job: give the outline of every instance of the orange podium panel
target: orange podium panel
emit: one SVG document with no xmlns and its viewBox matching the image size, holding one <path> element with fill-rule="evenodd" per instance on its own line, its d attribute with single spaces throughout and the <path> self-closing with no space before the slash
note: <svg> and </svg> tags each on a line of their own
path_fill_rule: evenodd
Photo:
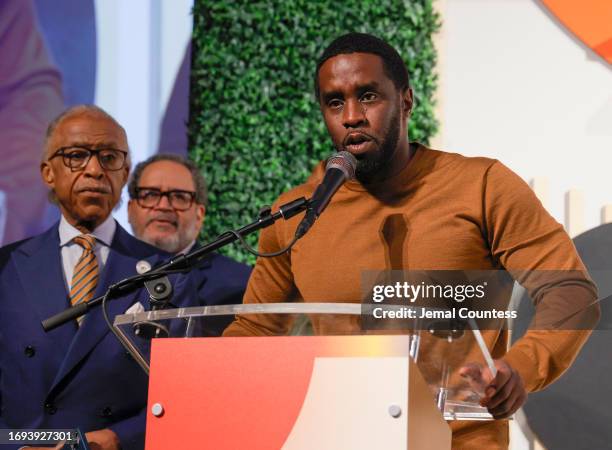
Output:
<svg viewBox="0 0 612 450">
<path fill-rule="evenodd" d="M 332 449 L 349 448 L 353 450 L 378 448 L 393 449 L 450 449 L 451 432 L 434 403 L 432 394 L 410 357 L 408 336 L 294 336 L 280 337 L 161 339 L 153 340 L 147 414 L 146 450 L 187 449 L 248 449 L 252 450 L 295 449 Z"/>
</svg>

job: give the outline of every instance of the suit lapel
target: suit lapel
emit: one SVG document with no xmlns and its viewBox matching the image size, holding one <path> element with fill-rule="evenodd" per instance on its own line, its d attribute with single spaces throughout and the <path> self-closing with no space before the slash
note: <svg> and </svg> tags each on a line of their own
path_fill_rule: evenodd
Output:
<svg viewBox="0 0 612 450">
<path fill-rule="evenodd" d="M 58 227 L 56 225 L 41 235 L 36 237 L 25 243 L 23 247 L 12 256 L 20 282 L 26 295 L 25 301 L 29 302 L 38 315 L 36 319 L 38 323 L 63 310 L 70 306 L 63 273 L 61 256 L 60 252 Z M 76 324 L 67 324 L 47 333 L 49 337 L 58 341 L 58 354 L 63 354 L 76 332 Z M 15 299 L 16 302 L 23 299 Z M 37 327 L 42 331 L 41 326 Z"/>
<path fill-rule="evenodd" d="M 101 306 L 98 306 L 89 311 L 75 337 L 55 380 L 54 385 L 60 382 L 62 378 L 68 374 L 70 370 L 91 352 L 95 347 L 110 331 L 104 319 Z M 111 284 L 136 274 L 136 264 L 141 258 L 132 256 L 127 242 L 129 235 L 118 225 L 100 281 L 96 291 L 95 297 L 103 295 Z M 125 296 L 115 299 L 109 299 L 106 304 L 109 318 L 112 323 L 116 315 L 124 313 L 137 298 L 144 300 L 149 299 L 140 289 Z M 145 259 L 153 266 L 158 262 L 158 256 L 154 255 Z M 148 303 L 142 306 L 148 307 Z"/>
<path fill-rule="evenodd" d="M 197 271 L 197 278 L 196 276 L 197 284 L 197 291 L 200 292 L 203 288 L 206 283 L 208 278 L 207 273 L 208 275 L 208 270 L 211 266 L 212 255 L 209 255 L 206 257 L 196 265 L 194 270 Z M 201 247 L 197 242 L 191 251 L 193 251 Z"/>
</svg>

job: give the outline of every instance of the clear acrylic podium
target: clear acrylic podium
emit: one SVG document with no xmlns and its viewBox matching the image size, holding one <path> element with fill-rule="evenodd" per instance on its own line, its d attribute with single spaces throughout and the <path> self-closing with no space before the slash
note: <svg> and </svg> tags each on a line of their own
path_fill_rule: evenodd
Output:
<svg viewBox="0 0 612 450">
<path fill-rule="evenodd" d="M 403 321 L 401 329 L 366 330 L 363 325 L 372 314 L 374 306 L 349 303 L 271 303 L 182 308 L 143 312 L 116 316 L 114 326 L 135 360 L 147 371 L 151 370 L 147 424 L 147 449 L 176 444 L 170 440 L 159 446 L 152 445 L 150 435 L 155 435 L 155 442 L 168 438 L 170 428 L 184 428 L 185 423 L 169 413 L 170 397 L 181 397 L 181 406 L 172 405 L 171 409 L 183 408 L 187 417 L 192 418 L 207 408 L 194 409 L 198 404 L 211 406 L 207 414 L 214 415 L 216 420 L 227 411 L 230 419 L 249 405 L 257 415 L 272 414 L 277 424 L 289 416 L 294 417 L 275 444 L 257 445 L 251 440 L 247 448 L 372 448 L 373 443 L 364 442 L 377 430 L 389 438 L 393 435 L 393 419 L 406 419 L 407 436 L 399 434 L 395 443 L 376 438 L 376 448 L 441 448 L 447 445 L 431 439 L 433 435 L 451 435 L 443 420 L 492 420 L 492 416 L 478 404 L 487 382 L 479 378 L 481 368 L 492 367 L 492 359 L 474 322 L 432 318 L 420 308 L 415 308 L 414 319 Z M 262 330 L 261 337 L 211 337 L 220 320 L 229 315 L 255 320 L 264 316 L 287 323 L 282 339 L 269 329 Z M 327 434 L 342 434 L 343 416 L 347 420 L 364 402 L 373 405 L 367 410 L 378 411 L 379 417 L 351 418 L 346 433 L 369 427 L 368 432 L 358 439 L 360 447 L 332 438 L 325 442 L 321 430 L 331 427 Z M 268 400 L 259 395 L 267 388 L 262 380 L 269 380 L 281 406 L 265 406 Z M 381 392 L 396 385 L 400 391 L 389 393 L 391 399 L 410 398 L 406 402 L 383 399 Z M 223 443 L 241 431 L 230 428 L 222 430 Z M 237 397 L 235 383 L 254 384 Z M 257 427 L 244 432 L 254 434 L 267 425 L 258 416 Z M 430 424 L 435 427 L 426 433 L 425 441 L 414 440 Z M 301 397 L 286 404 L 281 398 L 286 388 L 286 396 Z M 167 425 L 164 433 L 154 431 L 164 419 Z M 325 336 L 317 335 L 313 322 L 323 327 Z M 395 305 L 375 305 L 378 309 L 397 310 Z M 297 444 L 301 435 L 307 436 L 307 444 L 301 447 Z M 348 378 L 362 377 L 351 389 Z M 211 399 L 222 389 L 228 389 L 218 400 Z M 268 366 L 272 373 L 257 379 Z M 222 420 L 215 427 L 218 432 L 227 423 Z M 217 443 L 207 448 L 229 448 Z M 210 391 L 200 391 L 208 382 Z M 350 405 L 354 398 L 361 399 L 356 405 Z M 319 381 L 330 378 L 332 385 Z M 220 401 L 213 408 L 209 402 Z M 277 417 L 279 409 L 287 412 Z M 379 419 L 380 427 L 373 426 Z M 399 388 L 405 383 L 405 392 Z"/>
</svg>

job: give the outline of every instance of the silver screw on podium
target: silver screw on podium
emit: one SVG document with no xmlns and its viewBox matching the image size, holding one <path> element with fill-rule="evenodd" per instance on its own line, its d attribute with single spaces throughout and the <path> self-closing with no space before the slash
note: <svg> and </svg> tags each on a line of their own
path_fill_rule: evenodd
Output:
<svg viewBox="0 0 612 450">
<path fill-rule="evenodd" d="M 160 417 L 163 415 L 164 411 L 164 410 L 163 406 L 159 403 L 154 403 L 151 409 L 152 414 L 156 417 Z"/>
<path fill-rule="evenodd" d="M 401 416 L 402 412 L 401 407 L 397 405 L 390 405 L 388 409 L 389 414 L 394 418 L 398 418 Z"/>
</svg>

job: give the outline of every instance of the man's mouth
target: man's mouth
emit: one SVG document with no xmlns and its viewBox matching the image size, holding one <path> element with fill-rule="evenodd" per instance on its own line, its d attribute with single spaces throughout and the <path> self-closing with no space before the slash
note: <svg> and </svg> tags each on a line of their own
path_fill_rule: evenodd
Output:
<svg viewBox="0 0 612 450">
<path fill-rule="evenodd" d="M 147 226 L 152 224 L 154 225 L 158 225 L 164 227 L 170 227 L 177 228 L 178 224 L 177 220 L 173 217 L 163 216 L 157 216 L 152 218 L 147 221 Z"/>
<path fill-rule="evenodd" d="M 111 193 L 110 189 L 108 187 L 102 186 L 90 186 L 86 187 L 80 188 L 76 191 L 80 194 L 85 193 L 83 194 L 94 195 L 106 195 Z"/>
<path fill-rule="evenodd" d="M 368 135 L 364 133 L 357 132 L 353 132 L 346 136 L 343 142 L 343 147 L 348 151 L 353 154 L 359 154 L 364 152 L 368 150 L 368 149 L 374 141 L 374 139 Z"/>
</svg>

